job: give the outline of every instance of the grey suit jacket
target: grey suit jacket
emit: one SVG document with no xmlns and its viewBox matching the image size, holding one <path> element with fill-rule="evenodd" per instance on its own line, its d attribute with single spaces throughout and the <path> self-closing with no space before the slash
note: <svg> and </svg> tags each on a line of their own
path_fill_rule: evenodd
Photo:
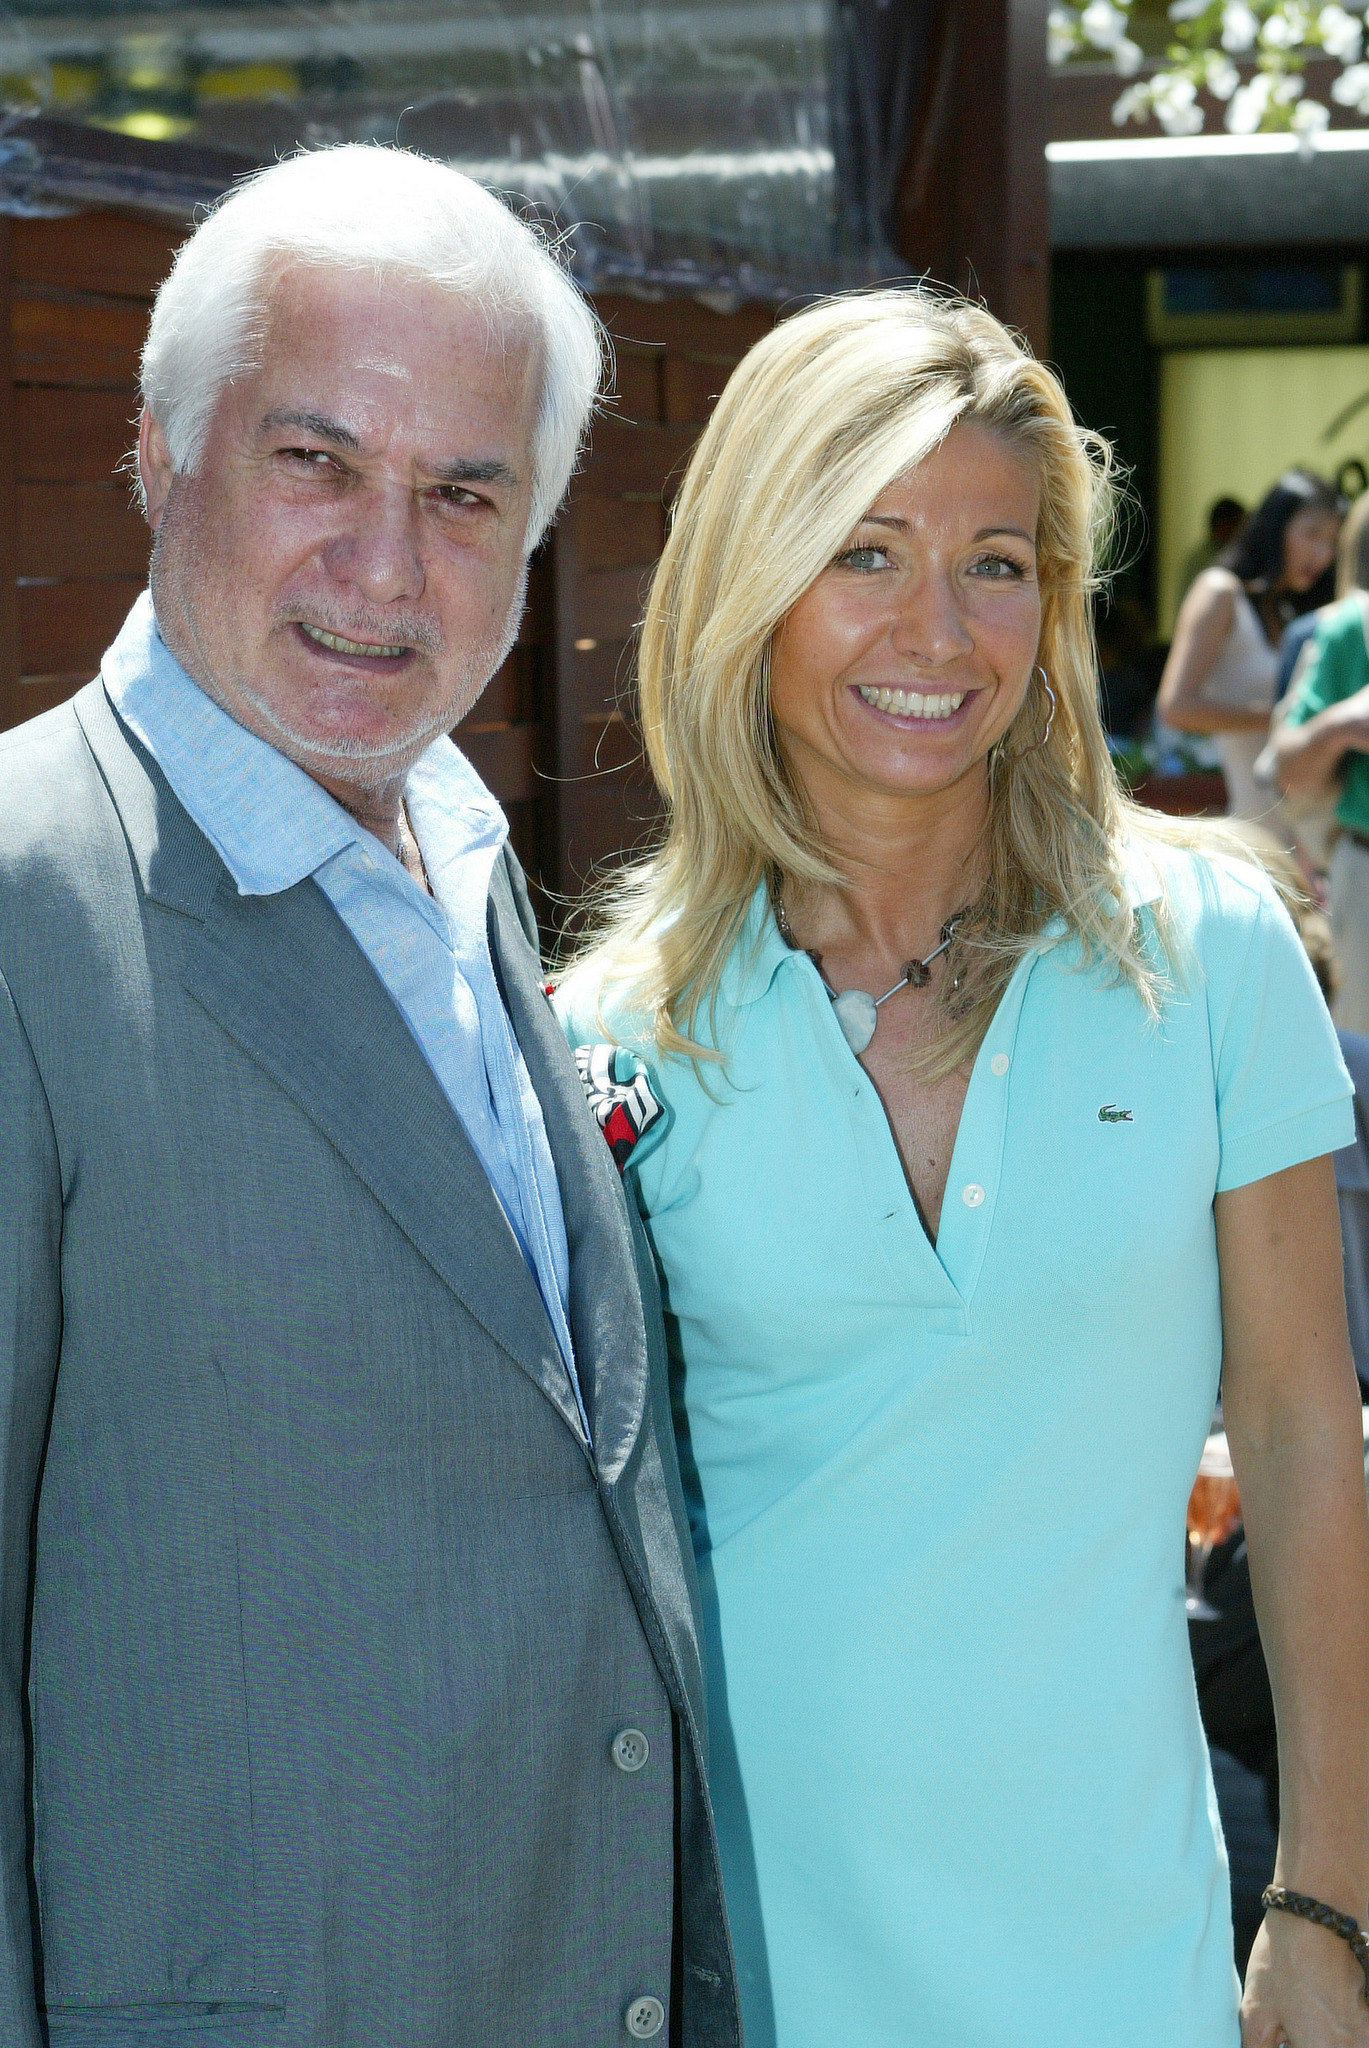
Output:
<svg viewBox="0 0 1369 2048">
<path fill-rule="evenodd" d="M 697 1606 L 673 1451 L 654 1269 L 539 985 L 531 918 L 513 859 L 497 867 L 489 907 L 495 959 L 558 1162 L 571 1254 L 571 1321 L 595 1448 L 588 1451 L 542 1302 L 463 1130 L 368 961 L 311 880 L 271 898 L 240 898 L 219 859 L 96 685 L 0 744 L 0 2043 L 15 2048 L 608 2048 L 627 2039 L 626 2008 L 646 1994 L 671 2006 L 670 2038 L 701 2048 L 740 2039 L 705 1781 Z M 646 1734 L 651 1755 L 636 1772 L 614 1765 L 613 1736 L 627 1726 Z"/>
</svg>

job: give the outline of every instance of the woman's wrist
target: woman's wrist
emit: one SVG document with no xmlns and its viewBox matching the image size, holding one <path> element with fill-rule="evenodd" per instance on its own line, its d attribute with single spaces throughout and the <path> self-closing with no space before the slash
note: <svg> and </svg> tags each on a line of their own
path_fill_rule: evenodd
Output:
<svg viewBox="0 0 1369 2048">
<path fill-rule="evenodd" d="M 1338 1854 L 1328 1846 L 1298 1856 L 1281 1845 L 1272 1882 L 1287 1891 L 1316 1899 L 1364 1925 L 1369 1919 L 1369 1858 L 1353 1854 Z"/>
</svg>

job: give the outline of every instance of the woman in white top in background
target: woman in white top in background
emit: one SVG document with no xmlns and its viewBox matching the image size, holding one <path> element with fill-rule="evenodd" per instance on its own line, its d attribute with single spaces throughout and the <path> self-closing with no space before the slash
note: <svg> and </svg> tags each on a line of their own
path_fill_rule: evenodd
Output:
<svg viewBox="0 0 1369 2048">
<path fill-rule="evenodd" d="M 1334 561 L 1343 503 L 1333 488 L 1310 471 L 1294 468 L 1280 476 L 1217 563 L 1197 576 L 1180 608 L 1157 702 L 1158 717 L 1183 731 L 1214 735 L 1227 787 L 1229 816 L 1254 819 L 1273 809 L 1276 798 L 1254 781 L 1253 766 L 1267 739 L 1278 671 L 1278 642 L 1291 617 L 1330 596 L 1320 591 Z"/>
</svg>

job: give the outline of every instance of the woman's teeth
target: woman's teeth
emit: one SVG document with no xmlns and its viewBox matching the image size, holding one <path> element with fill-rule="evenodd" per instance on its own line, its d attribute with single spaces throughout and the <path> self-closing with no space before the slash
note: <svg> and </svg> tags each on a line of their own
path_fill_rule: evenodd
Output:
<svg viewBox="0 0 1369 2048">
<path fill-rule="evenodd" d="M 312 639 L 319 644 L 347 655 L 394 658 L 409 652 L 409 647 L 356 642 L 301 621 L 302 630 Z"/>
<path fill-rule="evenodd" d="M 860 686 L 859 693 L 864 701 L 872 707 L 897 716 L 930 719 L 945 719 L 952 715 L 963 703 L 966 692 L 930 694 L 894 689 L 879 689 Z"/>
</svg>

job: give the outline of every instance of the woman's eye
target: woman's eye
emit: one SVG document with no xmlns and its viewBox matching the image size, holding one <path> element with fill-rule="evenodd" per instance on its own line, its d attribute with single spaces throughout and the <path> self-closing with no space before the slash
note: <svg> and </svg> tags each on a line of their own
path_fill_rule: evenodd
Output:
<svg viewBox="0 0 1369 2048">
<path fill-rule="evenodd" d="M 889 566 L 889 557 L 883 549 L 870 545 L 850 548 L 842 552 L 836 559 L 837 565 L 861 571 L 878 570 Z"/>
<path fill-rule="evenodd" d="M 1022 581 L 1028 573 L 1024 565 L 1014 558 L 1004 555 L 995 554 L 978 557 L 971 565 L 971 573 L 984 580 L 1013 580 Z"/>
</svg>

